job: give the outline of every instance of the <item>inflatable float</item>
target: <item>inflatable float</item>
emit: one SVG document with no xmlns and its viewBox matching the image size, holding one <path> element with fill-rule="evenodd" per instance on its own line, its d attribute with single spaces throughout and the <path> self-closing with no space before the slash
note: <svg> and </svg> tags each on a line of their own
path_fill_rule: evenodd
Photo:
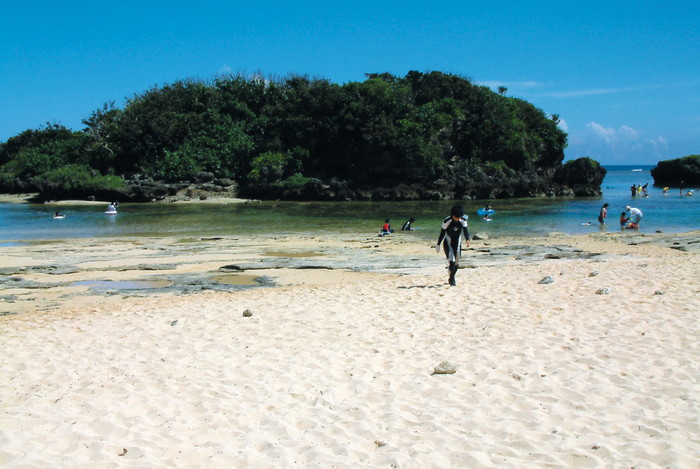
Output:
<svg viewBox="0 0 700 469">
<path fill-rule="evenodd" d="M 477 214 L 480 216 L 489 216 L 494 214 L 495 212 L 495 210 L 493 209 L 489 209 L 481 208 L 477 210 Z"/>
</svg>

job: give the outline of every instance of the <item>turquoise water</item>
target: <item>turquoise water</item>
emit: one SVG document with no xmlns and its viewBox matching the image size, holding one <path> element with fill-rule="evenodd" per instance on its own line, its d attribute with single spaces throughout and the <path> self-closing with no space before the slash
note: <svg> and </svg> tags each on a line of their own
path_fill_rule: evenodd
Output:
<svg viewBox="0 0 700 469">
<path fill-rule="evenodd" d="M 437 237 L 441 219 L 448 214 L 453 201 L 423 201 L 419 202 L 267 202 L 252 204 L 120 204 L 118 216 L 108 216 L 103 213 L 106 207 L 90 205 L 62 206 L 35 204 L 16 204 L 0 203 L 0 246 L 31 240 L 43 239 L 165 236 L 166 235 L 208 237 L 259 234 L 263 235 L 308 234 L 333 236 L 338 233 L 364 233 L 374 236 L 379 230 L 387 217 L 397 231 L 396 236 L 410 236 L 432 240 Z M 654 166 L 607 166 L 608 173 L 602 185 L 603 196 L 594 198 L 561 198 L 489 200 L 496 212 L 491 222 L 484 221 L 475 212 L 488 201 L 469 200 L 461 201 L 470 217 L 470 232 L 485 232 L 491 236 L 536 236 L 556 232 L 572 234 L 606 231 L 619 231 L 618 217 L 626 205 L 638 207 L 645 213 L 640 232 L 682 232 L 700 229 L 700 190 L 692 197 L 680 196 L 678 189 L 671 189 L 667 195 L 654 186 L 649 170 Z M 629 187 L 633 184 L 643 184 L 649 182 L 649 198 L 631 197 Z M 596 221 L 600 206 L 605 202 L 610 204 L 607 225 L 601 228 Z M 416 232 L 398 233 L 403 222 L 411 216 L 415 218 Z M 64 219 L 51 219 L 55 209 L 65 215 Z"/>
</svg>

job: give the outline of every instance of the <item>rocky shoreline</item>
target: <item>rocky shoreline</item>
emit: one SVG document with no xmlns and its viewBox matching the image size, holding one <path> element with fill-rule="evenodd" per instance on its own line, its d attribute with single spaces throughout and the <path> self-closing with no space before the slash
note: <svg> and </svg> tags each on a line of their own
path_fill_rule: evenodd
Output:
<svg viewBox="0 0 700 469">
<path fill-rule="evenodd" d="M 168 294 L 186 295 L 206 291 L 229 292 L 248 289 L 285 286 L 306 278 L 332 277 L 340 272 L 409 275 L 442 263 L 431 248 L 411 240 L 357 236 L 345 237 L 334 242 L 311 236 L 263 239 L 244 237 L 204 238 L 184 240 L 164 238 L 150 240 L 122 239 L 107 243 L 112 246 L 108 253 L 103 252 L 104 241 L 79 240 L 77 246 L 67 246 L 64 241 L 44 242 L 3 248 L 8 260 L 0 269 L 0 286 L 6 291 L 0 298 L 1 314 L 12 314 L 32 308 L 46 309 L 77 295 L 95 298 L 145 296 Z M 700 232 L 677 234 L 641 234 L 630 236 L 616 233 L 576 236 L 557 234 L 535 239 L 501 238 L 474 241 L 471 248 L 465 251 L 461 269 L 474 269 L 541 264 L 554 266 L 559 262 L 575 261 L 608 262 L 628 256 L 630 249 L 656 249 L 694 253 L 700 252 Z M 42 306 L 36 296 L 54 298 Z"/>
<path fill-rule="evenodd" d="M 137 175 L 125 181 L 125 187 L 120 189 L 103 188 L 99 190 L 67 189 L 40 182 L 14 181 L 11 192 L 37 192 L 34 202 L 41 202 L 63 200 L 112 201 L 146 203 L 236 198 L 271 200 L 320 201 L 409 201 L 432 200 L 534 198 L 565 196 L 576 196 L 589 197 L 602 195 L 600 187 L 606 170 L 596 163 L 583 158 L 568 163 L 556 169 L 535 169 L 488 174 L 477 168 L 468 173 L 451 168 L 442 177 L 430 182 L 410 183 L 388 179 L 372 185 L 354 183 L 334 177 L 327 180 L 307 178 L 297 182 L 253 183 L 241 184 L 233 179 L 217 178 L 213 173 L 205 172 L 198 173 L 194 180 L 168 183 Z"/>
</svg>

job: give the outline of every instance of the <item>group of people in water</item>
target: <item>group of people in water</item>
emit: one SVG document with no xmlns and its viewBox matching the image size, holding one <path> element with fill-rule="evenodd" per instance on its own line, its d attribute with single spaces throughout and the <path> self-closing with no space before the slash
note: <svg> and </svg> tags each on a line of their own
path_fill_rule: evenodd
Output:
<svg viewBox="0 0 700 469">
<path fill-rule="evenodd" d="M 634 199 L 637 195 L 645 197 L 648 197 L 648 183 L 643 184 L 645 185 L 638 185 L 634 184 L 630 187 L 631 195 Z"/>
<path fill-rule="evenodd" d="M 394 230 L 390 224 L 390 219 L 387 218 L 379 233 L 380 238 L 381 237 L 385 236 L 394 232 Z M 412 231 L 416 228 L 412 226 L 415 221 L 415 218 L 411 217 L 402 225 L 401 231 Z"/>
<path fill-rule="evenodd" d="M 119 202 L 111 202 L 107 207 L 105 214 L 113 215 L 118 213 L 117 210 L 118 205 L 119 207 Z M 61 214 L 59 211 L 55 211 L 52 218 L 55 219 L 61 219 L 65 218 L 65 215 Z"/>
<path fill-rule="evenodd" d="M 639 230 L 639 225 L 643 217 L 643 212 L 638 208 L 627 205 L 620 215 L 619 221 L 621 229 L 635 230 Z M 599 212 L 598 220 L 601 226 L 605 224 L 607 216 L 609 204 L 608 203 L 604 203 Z"/>
<path fill-rule="evenodd" d="M 643 216 L 643 212 L 638 208 L 627 205 L 624 210 L 620 215 L 619 222 L 621 230 L 639 230 L 639 226 Z M 631 197 L 636 198 L 637 196 L 648 197 L 648 183 L 642 184 L 634 184 L 630 187 Z M 601 226 L 605 224 L 605 220 L 607 216 L 607 211 L 610 204 L 604 203 L 599 212 L 598 220 Z M 684 194 L 683 181 L 681 181 L 679 191 L 681 196 L 692 196 L 694 191 L 688 190 Z M 668 196 L 669 187 L 663 187 L 663 195 Z"/>
<path fill-rule="evenodd" d="M 693 196 L 694 192 L 692 189 L 686 190 L 688 191 L 684 193 L 684 181 L 680 182 L 679 190 L 680 196 L 685 196 L 689 197 Z M 668 195 L 669 187 L 667 186 L 663 188 L 663 195 Z"/>
</svg>

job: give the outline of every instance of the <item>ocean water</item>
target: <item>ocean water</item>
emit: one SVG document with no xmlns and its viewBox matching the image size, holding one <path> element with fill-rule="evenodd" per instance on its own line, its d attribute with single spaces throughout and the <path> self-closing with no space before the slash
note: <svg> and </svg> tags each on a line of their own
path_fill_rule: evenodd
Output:
<svg viewBox="0 0 700 469">
<path fill-rule="evenodd" d="M 376 235 L 383 224 L 385 218 L 389 218 L 397 236 L 409 236 L 433 241 L 437 236 L 442 218 L 447 216 L 453 201 L 389 202 L 268 202 L 249 204 L 120 204 L 118 216 L 104 215 L 105 206 L 0 203 L 0 246 L 30 240 L 74 238 L 139 237 L 172 235 L 186 237 L 212 237 L 257 234 L 268 235 L 302 234 L 328 236 L 350 233 Z M 618 219 L 626 205 L 637 207 L 644 213 L 640 231 L 673 233 L 700 229 L 700 190 L 692 197 L 679 195 L 679 189 L 670 189 L 666 196 L 660 187 L 654 187 L 650 171 L 653 166 L 607 166 L 608 172 L 602 186 L 603 196 L 592 198 L 557 198 L 460 201 L 469 215 L 471 233 L 483 232 L 491 236 L 539 236 L 554 232 L 573 234 L 620 230 Z M 649 197 L 632 197 L 629 188 L 633 184 L 648 184 Z M 496 211 L 491 221 L 485 221 L 475 213 L 488 202 Z M 610 204 L 606 226 L 599 226 L 596 218 L 604 201 Z M 417 231 L 400 233 L 400 226 L 410 217 L 414 217 Z M 56 209 L 66 216 L 55 221 L 51 216 Z"/>
</svg>

